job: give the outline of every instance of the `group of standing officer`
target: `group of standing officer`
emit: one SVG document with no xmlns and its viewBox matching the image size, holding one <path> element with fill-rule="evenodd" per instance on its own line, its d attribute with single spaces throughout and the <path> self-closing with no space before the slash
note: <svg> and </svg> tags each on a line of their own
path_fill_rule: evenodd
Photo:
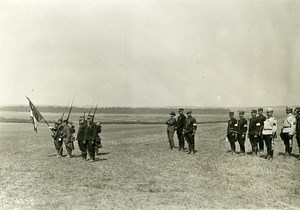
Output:
<svg viewBox="0 0 300 210">
<path fill-rule="evenodd" d="M 185 151 L 185 140 L 187 141 L 189 149 L 187 154 L 191 154 L 191 153 L 195 154 L 196 150 L 195 149 L 195 133 L 197 129 L 196 119 L 192 117 L 192 112 L 191 110 L 187 110 L 186 115 L 187 113 L 187 118 L 184 114 L 184 110 L 185 109 L 181 108 L 178 111 L 179 115 L 176 120 L 175 116 L 177 116 L 173 110 L 170 114 L 170 118 L 164 123 L 167 124 L 167 131 L 168 139 L 170 147 L 171 150 L 175 148 L 174 139 L 174 134 L 176 130 L 178 140 L 179 142 L 179 151 Z"/>
<path fill-rule="evenodd" d="M 86 120 L 84 116 L 79 117 L 79 126 L 76 140 L 78 141 L 78 145 L 81 152 L 82 159 L 87 161 L 87 153 L 89 153 L 90 159 L 94 161 L 96 155 L 99 155 L 99 148 L 102 148 L 101 139 L 99 135 L 102 131 L 102 127 L 100 122 L 94 123 L 94 115 L 88 115 Z M 62 157 L 63 151 L 63 143 L 64 143 L 67 151 L 68 157 L 72 158 L 72 150 L 74 150 L 74 144 L 75 138 L 73 135 L 75 132 L 75 127 L 73 123 L 66 120 L 62 120 L 60 119 L 54 123 L 54 127 L 50 128 L 53 132 L 52 136 L 54 140 L 55 149 L 56 149 L 58 157 Z"/>
<path fill-rule="evenodd" d="M 248 130 L 248 137 L 250 141 L 252 149 L 252 155 L 254 156 L 260 153 L 260 155 L 264 154 L 264 142 L 267 149 L 267 159 L 272 161 L 274 153 L 274 138 L 278 137 L 276 136 L 277 128 L 277 120 L 273 116 L 273 108 L 266 108 L 266 112 L 267 118 L 263 114 L 263 108 L 258 108 L 258 110 L 251 110 L 251 118 L 249 121 L 249 130 L 248 127 L 248 123 L 244 116 L 244 111 L 239 111 L 239 118 L 237 121 L 234 117 L 234 112 L 229 112 L 229 119 L 227 129 L 227 138 L 230 144 L 231 148 L 231 153 L 235 155 L 236 151 L 235 142 L 238 141 L 240 148 L 240 155 L 243 156 L 245 155 L 245 144 L 246 134 Z M 281 129 L 280 136 L 284 142 L 285 148 L 285 155 L 290 157 L 292 150 L 293 138 L 296 133 L 296 138 L 298 143 L 299 149 L 299 160 L 300 158 L 300 109 L 296 108 L 293 116 L 293 109 L 290 107 L 286 107 L 286 116 L 283 122 L 283 128 Z"/>
</svg>

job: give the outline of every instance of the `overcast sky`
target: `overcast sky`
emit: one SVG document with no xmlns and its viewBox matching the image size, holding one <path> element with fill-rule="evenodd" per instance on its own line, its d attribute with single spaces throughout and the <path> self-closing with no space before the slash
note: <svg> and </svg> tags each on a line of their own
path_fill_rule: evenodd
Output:
<svg viewBox="0 0 300 210">
<path fill-rule="evenodd" d="M 213 106 L 251 106 L 300 104 L 300 1 L 296 0 L 149 0 L 91 0 L 87 1 L 55 0 L 1 0 L 0 5 L 0 105 L 17 104 L 27 104 L 25 95 L 29 96 L 36 105 L 65 105 L 75 96 L 75 106 L 87 105 L 100 98 L 100 106 Z"/>
</svg>

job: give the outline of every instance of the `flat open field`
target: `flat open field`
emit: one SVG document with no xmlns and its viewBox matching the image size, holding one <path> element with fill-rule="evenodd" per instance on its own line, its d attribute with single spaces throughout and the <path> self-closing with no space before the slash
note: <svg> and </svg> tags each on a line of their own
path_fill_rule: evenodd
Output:
<svg viewBox="0 0 300 210">
<path fill-rule="evenodd" d="M 196 148 L 198 152 L 193 155 L 169 149 L 164 125 L 104 125 L 102 137 L 104 147 L 101 154 L 95 162 L 81 160 L 77 142 L 75 142 L 74 158 L 57 158 L 49 130 L 44 124 L 40 125 L 38 134 L 34 133 L 31 124 L 5 123 L 0 123 L 0 178 L 0 209 L 126 209 L 187 209 L 210 208 L 216 209 L 225 208 L 250 208 L 295 209 L 300 208 L 300 162 L 298 158 L 297 144 L 294 144 L 294 156 L 289 159 L 282 155 L 283 149 L 282 141 L 277 139 L 275 143 L 275 156 L 273 162 L 268 162 L 263 158 L 247 155 L 243 157 L 226 153 L 230 146 L 225 140 L 226 124 L 222 123 L 199 125 L 196 136 Z M 246 152 L 251 150 L 247 139 Z"/>
</svg>

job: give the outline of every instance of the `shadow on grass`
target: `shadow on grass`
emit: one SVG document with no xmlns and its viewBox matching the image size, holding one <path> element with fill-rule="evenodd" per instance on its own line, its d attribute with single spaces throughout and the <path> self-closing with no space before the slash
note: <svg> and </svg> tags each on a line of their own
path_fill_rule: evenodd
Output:
<svg viewBox="0 0 300 210">
<path fill-rule="evenodd" d="M 297 159 L 299 159 L 300 155 L 298 154 L 299 155 L 295 154 L 292 154 L 289 156 Z M 282 152 L 280 152 L 279 151 L 278 156 L 284 156 L 289 157 L 285 155 L 286 154 Z"/>
<path fill-rule="evenodd" d="M 95 162 L 104 161 L 108 159 L 106 158 L 95 158 L 95 160 L 94 161 L 90 160 L 87 161 L 90 163 L 94 163 Z"/>
<path fill-rule="evenodd" d="M 100 152 L 99 155 L 105 155 L 109 154 L 109 152 Z"/>
<path fill-rule="evenodd" d="M 57 157 L 57 154 L 51 154 L 53 155 L 49 155 L 46 157 Z M 60 157 L 66 157 L 68 155 L 63 155 Z"/>
</svg>

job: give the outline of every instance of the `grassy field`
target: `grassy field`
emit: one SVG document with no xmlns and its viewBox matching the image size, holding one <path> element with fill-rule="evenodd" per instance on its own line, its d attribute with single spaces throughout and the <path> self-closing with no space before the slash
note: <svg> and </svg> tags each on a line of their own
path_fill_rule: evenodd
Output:
<svg viewBox="0 0 300 210">
<path fill-rule="evenodd" d="M 268 162 L 263 158 L 247 155 L 243 157 L 227 153 L 230 144 L 225 141 L 226 124 L 201 124 L 198 128 L 196 138 L 196 148 L 198 152 L 193 155 L 169 149 L 164 125 L 104 125 L 102 138 L 104 147 L 100 155 L 95 162 L 81 160 L 77 142 L 75 142 L 74 158 L 57 158 L 49 129 L 44 125 L 40 125 L 38 134 L 34 133 L 31 124 L 5 123 L 0 123 L 0 172 L 1 176 L 0 209 L 167 209 L 189 209 L 208 208 L 212 209 L 229 208 L 244 208 L 293 209 L 300 208 L 300 162 L 297 158 L 298 154 L 289 159 L 282 155 L 283 145 L 280 140 L 276 140 L 275 156 L 273 162 Z M 246 152 L 250 152 L 250 145 L 247 139 Z M 298 144 L 294 144 L 294 154 Z M 179 145 L 176 137 L 176 145 Z"/>
</svg>

